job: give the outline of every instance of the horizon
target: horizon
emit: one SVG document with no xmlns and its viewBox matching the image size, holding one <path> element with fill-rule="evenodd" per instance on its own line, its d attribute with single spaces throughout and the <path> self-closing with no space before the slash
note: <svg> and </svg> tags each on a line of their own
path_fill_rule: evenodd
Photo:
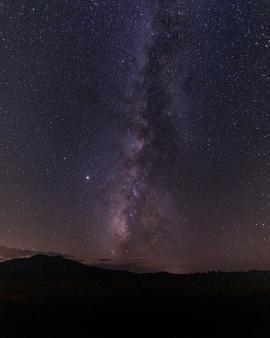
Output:
<svg viewBox="0 0 270 338">
<path fill-rule="evenodd" d="M 115 264 L 106 260 L 100 260 L 96 262 L 88 262 L 79 258 L 61 253 L 51 252 L 35 252 L 33 251 L 29 253 L 26 249 L 18 249 L 6 247 L 5 249 L 18 251 L 23 252 L 28 252 L 28 253 L 11 257 L 5 257 L 1 256 L 1 251 L 2 247 L 0 244 L 0 264 L 4 262 L 13 261 L 11 260 L 29 259 L 37 257 L 42 257 L 55 258 L 60 257 L 64 259 L 79 263 L 89 267 L 94 267 L 106 270 L 119 271 L 125 271 L 137 274 L 153 274 L 166 273 L 174 275 L 194 275 L 198 274 L 221 273 L 238 273 L 269 272 L 270 274 L 270 269 L 245 269 L 241 270 L 233 269 L 227 269 L 221 270 L 217 269 L 209 270 L 188 271 L 172 270 L 159 270 L 152 267 L 151 268 L 127 264 Z"/>
<path fill-rule="evenodd" d="M 153 275 L 166 274 L 178 276 L 203 275 L 206 274 L 238 274 L 245 273 L 243 274 L 254 273 L 269 273 L 270 275 L 270 270 L 258 270 L 254 269 L 250 270 L 214 270 L 180 273 L 182 272 L 172 272 L 160 270 L 152 271 L 145 271 L 125 269 L 125 267 L 121 267 L 112 265 L 105 266 L 97 264 L 88 264 L 87 262 L 81 261 L 73 257 L 69 257 L 59 254 L 37 253 L 32 255 L 10 258 L 4 260 L 0 260 L 0 264 L 2 263 L 14 261 L 18 262 L 22 261 L 35 259 L 40 258 L 46 258 L 51 259 L 52 264 L 55 258 L 60 258 L 66 261 L 71 261 L 75 263 L 81 264 L 90 268 L 96 268 L 107 271 L 124 272 L 128 272 L 134 274 L 142 275 L 149 274 Z M 35 273 L 34 269 L 32 272 Z M 53 269 L 53 263 L 52 266 Z"/>
</svg>

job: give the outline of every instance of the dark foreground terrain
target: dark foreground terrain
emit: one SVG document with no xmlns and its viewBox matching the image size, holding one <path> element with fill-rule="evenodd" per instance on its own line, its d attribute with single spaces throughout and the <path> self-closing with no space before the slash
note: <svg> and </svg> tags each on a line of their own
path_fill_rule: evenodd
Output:
<svg viewBox="0 0 270 338">
<path fill-rule="evenodd" d="M 125 272 L 108 271 L 90 267 L 58 257 L 37 256 L 29 259 L 15 260 L 0 264 L 0 337 L 160 337 L 270 337 L 270 272 L 231 273 L 215 273 L 188 275 L 172 275 L 164 273 L 139 275 Z"/>
</svg>

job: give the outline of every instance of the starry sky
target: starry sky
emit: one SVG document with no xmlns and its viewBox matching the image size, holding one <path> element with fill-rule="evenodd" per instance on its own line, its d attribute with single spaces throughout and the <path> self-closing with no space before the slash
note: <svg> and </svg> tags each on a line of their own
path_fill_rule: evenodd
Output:
<svg viewBox="0 0 270 338">
<path fill-rule="evenodd" d="M 196 271 L 270 269 L 270 15 L 270 0 L 26 0 L 0 0 L 0 245 L 21 250 L 59 252 L 74 256 L 90 264 L 141 271 L 166 271 L 184 273 Z"/>
</svg>

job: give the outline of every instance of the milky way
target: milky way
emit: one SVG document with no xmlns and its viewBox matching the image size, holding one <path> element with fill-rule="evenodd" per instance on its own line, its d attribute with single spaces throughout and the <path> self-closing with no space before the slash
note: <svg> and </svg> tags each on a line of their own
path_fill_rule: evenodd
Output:
<svg viewBox="0 0 270 338">
<path fill-rule="evenodd" d="M 176 201 L 180 191 L 174 192 L 169 182 L 170 176 L 175 177 L 175 172 L 168 170 L 171 165 L 174 169 L 181 150 L 178 145 L 182 142 L 182 138 L 177 129 L 177 115 L 182 113 L 175 105 L 179 93 L 177 81 L 185 76 L 181 67 L 185 61 L 182 55 L 186 46 L 185 36 L 181 36 L 181 30 L 187 21 L 186 14 L 183 10 L 184 3 L 174 2 L 167 3 L 156 4 L 148 18 L 143 21 L 146 40 L 142 41 L 141 52 L 136 59 L 136 67 L 137 75 L 129 90 L 130 104 L 127 119 L 126 133 L 123 138 L 123 161 L 120 176 L 119 188 L 116 199 L 112 205 L 110 217 L 112 221 L 111 226 L 114 231 L 117 248 L 112 250 L 113 256 L 128 257 L 128 258 L 137 257 L 158 261 L 167 260 L 173 250 L 173 241 L 167 238 L 166 234 L 181 226 L 181 207 L 179 208 Z M 177 184 L 175 178 L 173 185 Z M 164 177 L 164 167 L 166 172 Z"/>
<path fill-rule="evenodd" d="M 0 5 L 1 24 L 0 29 L 1 54 L 0 59 L 0 131 L 1 143 L 0 162 L 1 196 L 0 215 L 0 244 L 21 250 L 66 253 L 94 264 L 125 268 L 140 271 L 165 270 L 176 272 L 247 269 L 269 269 L 270 229 L 270 120 L 269 115 L 270 63 L 270 8 L 267 0 L 247 1 L 174 0 L 168 1 L 134 0 L 105 1 L 69 0 L 61 2 L 1 0 Z"/>
</svg>

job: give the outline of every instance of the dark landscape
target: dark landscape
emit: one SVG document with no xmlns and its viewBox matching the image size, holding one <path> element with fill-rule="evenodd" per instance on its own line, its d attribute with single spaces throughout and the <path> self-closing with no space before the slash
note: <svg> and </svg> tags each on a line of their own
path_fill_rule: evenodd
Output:
<svg viewBox="0 0 270 338">
<path fill-rule="evenodd" d="M 53 257 L 39 255 L 29 258 L 11 260 L 0 265 L 0 337 L 150 337 L 210 337 L 269 337 L 270 285 L 270 272 L 256 271 L 239 273 L 235 272 L 230 273 L 214 272 L 186 275 L 175 275 L 167 273 L 145 274 L 136 274 L 123 271 L 115 271 L 89 267 L 77 262 L 71 261 L 60 256 Z"/>
</svg>

